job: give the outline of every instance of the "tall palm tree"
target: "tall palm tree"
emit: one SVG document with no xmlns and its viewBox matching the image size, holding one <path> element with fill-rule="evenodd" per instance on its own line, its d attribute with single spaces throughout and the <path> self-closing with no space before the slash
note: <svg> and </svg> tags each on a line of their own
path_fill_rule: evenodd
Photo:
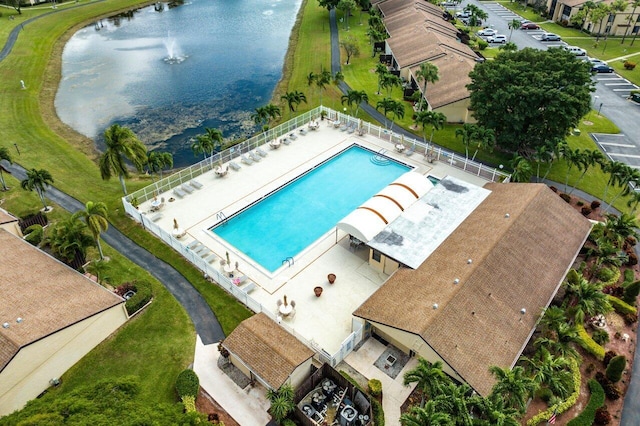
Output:
<svg viewBox="0 0 640 426">
<path fill-rule="evenodd" d="M 593 22 L 599 22 L 598 31 L 596 37 L 596 42 L 598 42 L 601 35 L 601 29 L 603 22 L 604 18 L 609 14 L 610 10 L 610 6 L 606 4 L 602 3 L 597 3 L 597 5 L 591 10 L 590 19 Z"/>
<path fill-rule="evenodd" d="M 581 156 L 582 173 L 574 184 L 569 194 L 571 194 L 581 182 L 584 177 L 590 168 L 597 164 L 601 164 L 605 158 L 601 151 L 595 149 L 593 150 L 586 150 L 582 151 Z"/>
<path fill-rule="evenodd" d="M 548 145 L 550 154 L 550 158 L 548 162 L 548 167 L 542 179 L 545 180 L 548 176 L 552 168 L 554 162 L 561 157 L 561 151 L 564 145 L 566 145 L 566 141 L 559 139 L 555 139 L 557 140 L 547 141 Z"/>
<path fill-rule="evenodd" d="M 607 202 L 607 194 L 609 189 L 613 184 L 617 184 L 620 180 L 621 175 L 626 166 L 624 163 L 616 161 L 606 161 L 601 164 L 601 168 L 604 173 L 609 174 L 609 178 L 607 181 L 602 199 L 605 202 Z"/>
<path fill-rule="evenodd" d="M 261 130 L 264 132 L 267 128 L 267 124 L 269 120 L 269 113 L 264 105 L 256 108 L 255 111 L 250 115 L 255 124 L 260 126 Z"/>
<path fill-rule="evenodd" d="M 630 4 L 634 7 L 630 15 L 627 19 L 628 19 L 629 24 L 625 30 L 625 32 L 621 41 L 621 44 L 624 44 L 625 38 L 627 37 L 629 29 L 633 27 L 633 23 L 637 21 L 634 18 L 636 11 L 637 7 L 640 6 L 640 0 L 632 0 Z"/>
<path fill-rule="evenodd" d="M 351 111 L 356 118 L 360 107 L 360 104 L 368 102 L 368 96 L 365 90 L 361 91 L 349 89 L 346 95 L 341 96 L 341 102 L 344 106 L 345 102 L 351 109 L 355 104 L 355 111 Z"/>
<path fill-rule="evenodd" d="M 469 147 L 475 137 L 476 132 L 478 127 L 476 124 L 466 123 L 460 128 L 457 128 L 455 132 L 455 137 L 461 137 L 463 144 L 465 148 L 465 155 L 468 160 L 469 153 Z"/>
<path fill-rule="evenodd" d="M 153 174 L 158 173 L 160 174 L 160 179 L 162 179 L 162 171 L 166 168 L 173 168 L 173 157 L 171 153 L 167 152 L 152 151 L 148 152 L 147 159 L 147 169 L 152 177 L 153 180 Z"/>
<path fill-rule="evenodd" d="M 203 154 L 203 159 L 207 159 L 207 154 L 209 154 L 213 151 L 214 147 L 213 141 L 205 134 L 203 135 L 197 135 L 195 141 L 191 144 L 191 148 L 195 155 Z"/>
<path fill-rule="evenodd" d="M 478 424 L 496 426 L 520 426 L 521 423 L 517 420 L 518 414 L 517 410 L 507 406 L 501 396 L 491 395 L 485 399 L 477 394 L 469 398 L 468 405 L 472 408 L 475 422 L 476 418 L 479 422 L 474 424 Z"/>
<path fill-rule="evenodd" d="M 516 154 L 511 161 L 512 174 L 511 175 L 511 181 L 516 182 L 529 182 L 531 178 L 533 172 L 532 167 L 529 161 L 525 158 L 520 155 Z"/>
<path fill-rule="evenodd" d="M 477 142 L 476 149 L 472 157 L 472 161 L 474 160 L 477 154 L 480 149 L 489 151 L 490 152 L 492 151 L 496 141 L 495 133 L 493 129 L 489 129 L 482 126 L 477 126 L 474 136 L 475 141 Z"/>
<path fill-rule="evenodd" d="M 470 414 L 469 406 L 471 390 L 470 386 L 466 384 L 457 385 L 453 382 L 450 382 L 440 387 L 440 392 L 433 400 L 438 411 L 448 413 L 454 419 L 456 425 L 465 426 L 472 426 L 473 421 Z"/>
<path fill-rule="evenodd" d="M 512 19 L 508 24 L 508 27 L 510 31 L 509 36 L 509 42 L 511 41 L 511 37 L 514 29 L 516 29 L 520 28 L 521 24 L 520 20 L 516 19 Z"/>
<path fill-rule="evenodd" d="M 8 162 L 9 164 L 13 164 L 12 162 L 12 158 L 10 154 L 8 149 L 5 147 L 0 147 L 0 161 L 4 160 Z M 6 171 L 0 163 L 0 182 L 2 185 L 2 190 L 7 192 L 8 188 L 5 182 L 3 174 L 3 171 Z"/>
<path fill-rule="evenodd" d="M 542 163 L 547 163 L 552 161 L 553 154 L 551 147 L 547 144 L 537 146 L 532 158 L 536 163 L 536 182 L 540 182 L 540 168 Z"/>
<path fill-rule="evenodd" d="M 428 401 L 424 407 L 411 406 L 408 412 L 401 415 L 400 422 L 402 426 L 455 426 L 455 422 L 449 414 L 437 411 L 435 401 Z"/>
<path fill-rule="evenodd" d="M 609 22 L 614 22 L 616 16 L 618 12 L 624 12 L 629 5 L 628 0 L 614 0 L 609 6 Z M 608 27 L 606 36 L 610 34 L 611 27 Z"/>
<path fill-rule="evenodd" d="M 270 125 L 271 122 L 279 117 L 281 117 L 281 111 L 279 107 L 273 104 L 269 104 L 264 107 L 267 113 L 268 117 L 268 123 L 266 124 Z"/>
<path fill-rule="evenodd" d="M 294 111 L 295 113 L 295 109 L 301 102 L 307 103 L 306 95 L 302 92 L 298 91 L 292 91 L 288 92 L 281 96 L 281 100 L 285 101 L 288 107 L 291 116 Z"/>
<path fill-rule="evenodd" d="M 337 7 L 339 10 L 343 11 L 343 18 L 345 22 L 345 30 L 349 30 L 349 19 L 351 14 L 351 10 L 357 7 L 355 0 L 339 0 Z"/>
<path fill-rule="evenodd" d="M 627 206 L 631 208 L 630 214 L 635 215 L 636 212 L 639 204 L 640 204 L 640 191 L 635 190 L 637 191 L 632 191 L 629 195 L 628 201 L 627 202 Z"/>
<path fill-rule="evenodd" d="M 108 210 L 106 204 L 102 202 L 96 202 L 88 201 L 85 206 L 85 210 L 79 212 L 81 218 L 83 218 L 89 230 L 93 236 L 94 240 L 99 251 L 100 260 L 104 260 L 104 256 L 102 250 L 100 242 L 100 235 L 107 230 L 109 225 L 108 220 Z"/>
<path fill-rule="evenodd" d="M 570 174 L 572 169 L 574 165 L 580 167 L 582 163 L 583 156 L 580 150 L 577 147 L 575 150 L 571 148 L 567 145 L 563 145 L 560 152 L 562 157 L 565 162 L 567 167 L 566 171 L 565 182 L 565 193 L 568 189 L 568 183 Z"/>
<path fill-rule="evenodd" d="M 414 122 L 422 126 L 425 140 L 426 144 L 426 126 L 431 126 L 431 133 L 429 141 L 429 147 L 432 143 L 433 136 L 435 131 L 443 128 L 446 121 L 446 116 L 440 112 L 430 111 L 419 111 L 416 115 Z"/>
<path fill-rule="evenodd" d="M 38 195 L 46 212 L 49 208 L 46 202 L 45 195 L 47 186 L 52 185 L 54 181 L 51 174 L 47 170 L 41 169 L 38 170 L 34 168 L 27 171 L 27 178 L 21 181 L 21 186 L 24 190 L 35 191 Z"/>
<path fill-rule="evenodd" d="M 551 354 L 545 347 L 540 346 L 532 358 L 524 357 L 519 358 L 524 362 L 531 377 L 538 387 L 545 385 L 557 396 L 563 398 L 567 397 L 570 389 L 572 389 L 572 374 L 569 369 L 570 363 L 569 359 Z"/>
<path fill-rule="evenodd" d="M 333 80 L 333 76 L 329 70 L 325 70 L 323 69 L 320 73 L 316 75 L 315 83 L 318 88 L 320 92 L 320 104 L 322 104 L 323 93 L 327 85 L 331 84 L 332 80 Z"/>
<path fill-rule="evenodd" d="M 422 398 L 420 407 L 424 407 L 425 401 L 425 397 L 433 398 L 436 394 L 441 386 L 449 381 L 442 369 L 443 365 L 441 361 L 438 361 L 431 363 L 423 358 L 418 358 L 418 365 L 413 369 L 408 371 L 404 374 L 403 383 L 405 387 L 412 383 L 417 383 L 417 387 L 422 391 Z"/>
<path fill-rule="evenodd" d="M 99 160 L 99 165 L 101 176 L 103 180 L 108 180 L 115 174 L 119 178 L 124 194 L 127 194 L 125 183 L 125 178 L 129 178 L 129 172 L 124 160 L 129 160 L 139 170 L 141 170 L 147 158 L 146 153 L 146 147 L 142 143 L 130 129 L 116 124 L 114 124 L 105 131 L 104 135 L 105 139 L 106 149 Z"/>
<path fill-rule="evenodd" d="M 205 128 L 205 134 L 213 144 L 213 148 L 210 155 L 221 150 L 224 139 L 222 131 L 216 128 Z"/>
<path fill-rule="evenodd" d="M 110 278 L 106 275 L 110 269 L 109 265 L 106 261 L 97 259 L 91 262 L 85 267 L 86 271 L 96 276 L 98 284 L 102 284 Z"/>
<path fill-rule="evenodd" d="M 420 68 L 416 72 L 416 79 L 423 82 L 422 92 L 422 96 L 419 103 L 418 111 L 422 111 L 423 107 L 423 102 L 426 98 L 427 84 L 430 83 L 434 83 L 439 80 L 439 71 L 438 67 L 428 62 L 424 62 L 420 64 Z"/>
<path fill-rule="evenodd" d="M 390 96 L 393 89 L 397 87 L 401 87 L 402 83 L 400 77 L 391 73 L 386 73 L 388 74 L 383 75 L 381 84 L 382 88 L 386 89 L 388 96 Z"/>
<path fill-rule="evenodd" d="M 630 184 L 633 183 L 633 188 L 640 186 L 640 170 L 625 164 L 621 169 L 618 179 L 618 185 L 621 186 L 621 189 L 614 197 L 604 210 L 605 213 L 609 211 L 612 205 L 616 202 L 619 197 L 623 195 L 627 195 L 633 190 Z"/>
<path fill-rule="evenodd" d="M 603 238 L 611 242 L 616 248 L 621 249 L 626 238 L 631 237 L 638 238 L 638 233 L 636 230 L 639 226 L 638 219 L 632 214 L 623 213 L 619 216 L 612 214 L 605 214 L 605 222 L 601 222 L 595 225 L 592 231 L 592 239 L 597 240 Z"/>
<path fill-rule="evenodd" d="M 385 75 L 389 73 L 387 66 L 381 63 L 376 64 L 375 72 L 378 77 L 378 88 L 376 94 L 380 95 L 380 91 L 382 87 L 382 82 L 384 78 Z"/>
<path fill-rule="evenodd" d="M 524 369 L 520 366 L 516 366 L 512 369 L 503 369 L 497 366 L 492 366 L 488 369 L 496 377 L 497 381 L 492 390 L 491 395 L 496 396 L 501 396 L 507 405 L 517 410 L 521 413 L 524 413 L 526 400 L 535 391 L 537 386 L 533 380 L 525 375 Z"/>
<path fill-rule="evenodd" d="M 397 107 L 398 102 L 389 97 L 385 97 L 385 98 L 377 102 L 376 106 L 376 110 L 382 110 L 383 114 L 385 117 L 385 128 L 389 128 L 386 120 L 388 113 L 394 111 Z M 393 120 L 390 125 L 393 126 Z"/>
</svg>

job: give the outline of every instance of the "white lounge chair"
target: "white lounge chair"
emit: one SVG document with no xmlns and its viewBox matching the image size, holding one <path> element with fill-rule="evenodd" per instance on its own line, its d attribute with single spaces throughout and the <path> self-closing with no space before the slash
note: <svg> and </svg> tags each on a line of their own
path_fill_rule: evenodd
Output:
<svg viewBox="0 0 640 426">
<path fill-rule="evenodd" d="M 307 132 L 304 128 L 301 128 L 299 131 L 301 135 L 306 136 Z"/>
<path fill-rule="evenodd" d="M 251 150 L 248 154 L 252 161 L 253 160 L 254 162 L 258 162 L 262 159 L 261 158 L 259 155 L 252 151 Z"/>
<path fill-rule="evenodd" d="M 194 179 L 195 180 L 191 180 L 189 183 L 191 186 L 197 189 L 200 189 L 204 186 L 201 183 Z"/>
<path fill-rule="evenodd" d="M 173 189 L 173 194 L 177 196 L 178 198 L 182 198 L 186 196 L 187 194 L 181 188 L 177 187 Z"/>
<path fill-rule="evenodd" d="M 241 166 L 236 163 L 232 161 L 233 162 L 229 162 L 228 167 L 236 171 L 239 171 L 241 168 Z"/>
<path fill-rule="evenodd" d="M 282 143 L 286 145 L 290 145 L 291 141 L 286 137 L 282 139 Z"/>
<path fill-rule="evenodd" d="M 289 138 L 293 139 L 291 140 L 295 140 L 297 139 L 297 135 L 296 137 L 295 133 L 291 133 L 289 136 Z"/>
<path fill-rule="evenodd" d="M 153 222 L 155 222 L 159 220 L 163 217 L 163 214 L 161 213 L 157 213 L 155 214 L 150 216 L 149 219 Z"/>
<path fill-rule="evenodd" d="M 412 146 L 410 148 L 405 151 L 405 155 L 409 157 L 410 156 L 415 152 L 415 148 L 416 147 Z"/>
<path fill-rule="evenodd" d="M 184 185 L 181 185 L 181 189 L 187 193 L 191 194 L 191 192 L 192 194 L 194 190 L 195 189 L 190 186 L 186 184 L 182 184 Z"/>
<path fill-rule="evenodd" d="M 253 164 L 253 160 L 246 155 L 246 154 L 241 156 L 241 160 L 244 164 L 251 165 Z"/>
<path fill-rule="evenodd" d="M 267 152 L 264 151 L 260 148 L 256 148 L 256 150 L 255 150 L 260 156 L 265 157 L 268 155 Z"/>
</svg>

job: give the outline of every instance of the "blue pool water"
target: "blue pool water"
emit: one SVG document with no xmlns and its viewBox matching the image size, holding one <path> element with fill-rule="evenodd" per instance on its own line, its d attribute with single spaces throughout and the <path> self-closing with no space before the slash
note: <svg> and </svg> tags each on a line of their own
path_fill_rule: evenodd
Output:
<svg viewBox="0 0 640 426">
<path fill-rule="evenodd" d="M 360 147 L 353 146 L 280 189 L 261 201 L 229 219 L 225 224 L 212 228 L 211 231 L 228 242 L 237 249 L 271 272 L 279 268 L 287 257 L 294 257 L 337 224 L 340 220 L 391 182 L 411 169 L 405 165 L 389 160 L 380 164 L 372 159 L 376 154 Z"/>
</svg>

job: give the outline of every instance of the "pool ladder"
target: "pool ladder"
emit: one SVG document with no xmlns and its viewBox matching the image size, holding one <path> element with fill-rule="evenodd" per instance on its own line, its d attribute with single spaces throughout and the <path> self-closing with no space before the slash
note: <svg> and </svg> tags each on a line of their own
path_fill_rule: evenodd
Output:
<svg viewBox="0 0 640 426">
<path fill-rule="evenodd" d="M 377 154 L 373 155 L 370 160 L 373 164 L 380 165 L 388 165 L 390 162 L 389 158 L 385 156 L 387 150 L 383 148 L 379 150 Z"/>
<path fill-rule="evenodd" d="M 284 265 L 286 262 L 290 268 L 295 262 L 293 257 L 287 257 L 282 261 L 282 265 Z"/>
<path fill-rule="evenodd" d="M 216 214 L 216 218 L 219 222 L 223 223 L 225 223 L 229 220 L 228 219 L 225 214 L 221 211 L 217 213 Z"/>
</svg>

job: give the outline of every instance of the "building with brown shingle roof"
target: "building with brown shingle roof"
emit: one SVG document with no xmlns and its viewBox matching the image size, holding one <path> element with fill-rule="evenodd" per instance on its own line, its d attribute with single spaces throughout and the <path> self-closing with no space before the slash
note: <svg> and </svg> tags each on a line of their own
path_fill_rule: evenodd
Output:
<svg viewBox="0 0 640 426">
<path fill-rule="evenodd" d="M 81 358 L 126 322 L 128 318 L 123 299 L 92 281 L 18 237 L 0 228 L 0 246 L 2 250 L 2 260 L 0 264 L 0 373 L 0 416 L 9 414 L 40 394 Z"/>
<path fill-rule="evenodd" d="M 514 365 L 531 336 L 544 308 L 548 306 L 590 232 L 591 223 L 543 184 L 489 184 L 484 187 L 491 192 L 416 269 L 400 268 L 366 301 L 353 314 L 371 325 L 372 331 L 406 352 L 420 356 L 430 361 L 442 361 L 446 372 L 456 379 L 467 383 L 482 395 L 488 395 L 495 381 L 488 368 L 495 365 L 508 369 Z"/>
<path fill-rule="evenodd" d="M 311 373 L 311 368 L 313 352 L 297 339 L 263 313 L 259 313 L 243 321 L 236 328 L 223 342 L 223 346 L 230 353 L 229 360 L 247 376 L 260 382 L 267 387 L 273 389 L 278 389 L 287 382 L 296 389 Z"/>
<path fill-rule="evenodd" d="M 17 236 L 22 237 L 22 233 L 19 224 L 19 219 L 14 216 L 5 210 L 0 207 L 0 228 L 4 229 L 9 232 Z"/>
</svg>

